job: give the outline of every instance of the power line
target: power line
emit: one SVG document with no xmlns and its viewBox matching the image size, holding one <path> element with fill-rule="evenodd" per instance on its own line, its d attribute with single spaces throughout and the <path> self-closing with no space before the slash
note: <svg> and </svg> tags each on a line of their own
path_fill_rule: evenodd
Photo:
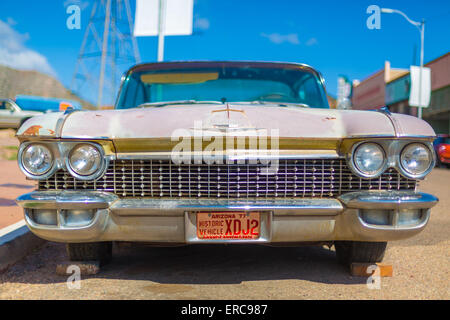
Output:
<svg viewBox="0 0 450 320">
<path fill-rule="evenodd" d="M 111 104 L 114 100 L 118 83 L 120 78 L 118 65 L 122 64 L 126 64 L 127 69 L 130 64 L 141 62 L 136 40 L 133 35 L 133 23 L 129 4 L 129 0 L 96 0 L 93 4 L 89 22 L 86 28 L 85 33 L 78 57 L 71 85 L 71 90 L 78 95 L 83 95 L 89 100 L 93 101 L 95 96 L 97 100 L 97 109 L 105 104 Z"/>
</svg>

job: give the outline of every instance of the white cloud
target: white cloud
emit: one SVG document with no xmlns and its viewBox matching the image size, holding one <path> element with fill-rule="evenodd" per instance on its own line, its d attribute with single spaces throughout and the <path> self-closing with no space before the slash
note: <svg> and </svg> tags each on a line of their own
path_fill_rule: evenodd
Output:
<svg viewBox="0 0 450 320">
<path fill-rule="evenodd" d="M 13 18 L 9 17 L 8 17 L 6 21 L 10 26 L 12 26 L 17 25 L 17 23 Z"/>
<path fill-rule="evenodd" d="M 284 34 L 274 33 L 269 34 L 263 33 L 261 33 L 261 36 L 267 38 L 273 43 L 277 44 L 281 44 L 285 42 L 296 45 L 300 44 L 299 37 L 298 39 L 298 34 L 294 33 L 288 34 L 282 35 Z"/>
<path fill-rule="evenodd" d="M 318 44 L 318 40 L 315 38 L 310 38 L 306 43 L 307 46 L 311 46 L 316 45 Z"/>
<path fill-rule="evenodd" d="M 208 30 L 210 26 L 210 23 L 208 19 L 206 18 L 196 18 L 194 23 L 194 27 L 197 29 L 204 30 Z"/>
<path fill-rule="evenodd" d="M 50 65 L 46 57 L 37 52 L 26 47 L 25 43 L 29 38 L 28 33 L 22 34 L 13 29 L 12 26 L 0 20 L 0 64 L 8 66 L 16 69 L 27 70 L 34 70 L 53 75 L 57 74 Z"/>
</svg>

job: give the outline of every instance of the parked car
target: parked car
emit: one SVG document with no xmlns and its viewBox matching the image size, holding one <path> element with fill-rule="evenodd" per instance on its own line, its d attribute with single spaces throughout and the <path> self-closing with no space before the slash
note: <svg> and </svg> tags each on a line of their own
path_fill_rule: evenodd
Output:
<svg viewBox="0 0 450 320">
<path fill-rule="evenodd" d="M 440 168 L 445 166 L 450 167 L 450 135 L 446 134 L 439 134 L 434 142 L 434 146 L 436 154 L 437 154 L 437 164 Z"/>
<path fill-rule="evenodd" d="M 64 111 L 68 108 L 72 108 L 78 110 L 82 109 L 81 104 L 75 101 L 52 98 L 41 97 L 35 96 L 17 95 L 15 100 L 9 99 L 0 99 L 0 128 L 7 128 L 18 129 L 25 121 L 34 116 L 49 112 Z"/>
<path fill-rule="evenodd" d="M 48 113 L 49 112 L 65 111 L 68 108 L 72 108 L 77 110 L 81 110 L 82 106 L 79 102 L 67 99 L 55 98 L 43 97 L 39 96 L 17 95 L 15 99 L 16 104 L 20 106 L 24 110 L 44 112 Z"/>
<path fill-rule="evenodd" d="M 0 99 L 0 128 L 9 128 L 16 129 L 20 127 L 23 122 L 30 118 L 34 116 L 43 114 L 42 112 L 22 110 L 15 102 L 14 100 L 10 99 Z"/>
<path fill-rule="evenodd" d="M 34 234 L 47 240 L 67 243 L 68 257 L 73 260 L 109 259 L 112 241 L 143 242 L 157 244 L 267 244 L 271 245 L 334 244 L 339 261 L 346 264 L 354 262 L 378 262 L 383 259 L 387 242 L 412 237 L 424 229 L 430 218 L 430 209 L 439 201 L 435 196 L 417 191 L 418 182 L 429 174 L 435 163 L 433 148 L 434 130 L 425 122 L 412 116 L 391 113 L 385 109 L 377 111 L 329 110 L 323 79 L 318 71 L 305 64 L 258 62 L 170 62 L 141 64 L 130 69 L 124 77 L 114 110 L 76 111 L 48 114 L 30 119 L 17 133 L 21 143 L 18 158 L 19 167 L 27 177 L 38 182 L 37 190 L 19 197 L 17 201 L 24 209 L 26 223 Z"/>
</svg>

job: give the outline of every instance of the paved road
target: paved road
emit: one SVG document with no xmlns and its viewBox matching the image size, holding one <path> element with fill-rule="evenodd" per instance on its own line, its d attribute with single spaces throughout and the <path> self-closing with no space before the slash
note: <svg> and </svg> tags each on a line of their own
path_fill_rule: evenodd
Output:
<svg viewBox="0 0 450 320">
<path fill-rule="evenodd" d="M 131 247 L 123 246 L 114 248 L 114 258 L 112 263 L 103 268 L 99 275 L 82 278 L 80 289 L 68 289 L 65 278 L 55 274 L 56 264 L 65 260 L 64 245 L 49 243 L 42 249 L 29 256 L 0 277 L 0 299 L 213 299 L 427 299 L 450 299 L 450 263 L 450 216 L 448 210 L 450 206 L 450 170 L 436 169 L 421 185 L 421 190 L 438 195 L 441 201 L 434 209 L 430 223 L 426 230 L 415 238 L 389 243 L 385 262 L 394 265 L 394 278 L 382 278 L 380 290 L 368 290 L 365 278 L 351 277 L 347 270 L 336 263 L 334 252 L 324 247 L 279 248 L 252 246 L 197 246 L 170 248 Z"/>
</svg>

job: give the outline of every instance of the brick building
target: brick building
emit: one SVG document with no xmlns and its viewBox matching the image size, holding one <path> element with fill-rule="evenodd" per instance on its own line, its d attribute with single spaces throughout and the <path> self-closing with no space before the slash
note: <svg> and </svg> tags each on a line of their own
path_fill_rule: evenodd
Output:
<svg viewBox="0 0 450 320">
<path fill-rule="evenodd" d="M 385 67 L 362 81 L 353 88 L 352 109 L 374 109 L 387 105 L 392 112 L 408 114 L 417 116 L 417 107 L 410 107 L 408 103 L 410 90 L 410 77 L 409 70 L 405 69 L 393 69 L 387 60 Z M 423 65 L 431 69 L 431 100 L 429 108 L 423 108 L 423 119 L 429 122 L 437 133 L 450 133 L 450 52 L 449 52 Z"/>
</svg>

